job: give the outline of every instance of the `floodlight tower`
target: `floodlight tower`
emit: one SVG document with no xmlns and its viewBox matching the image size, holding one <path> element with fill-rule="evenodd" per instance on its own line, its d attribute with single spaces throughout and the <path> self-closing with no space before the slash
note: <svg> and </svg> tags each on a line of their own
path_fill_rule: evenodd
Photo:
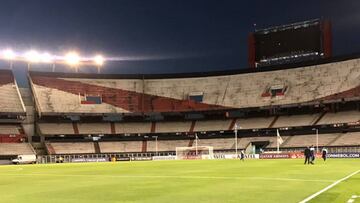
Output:
<svg viewBox="0 0 360 203">
<path fill-rule="evenodd" d="M 78 54 L 75 52 L 68 52 L 70 53 L 66 54 L 65 59 L 66 63 L 72 67 L 76 68 L 75 69 L 75 72 L 78 73 L 78 66 L 80 62 L 80 58 Z"/>
<path fill-rule="evenodd" d="M 97 67 L 97 71 L 98 75 L 100 73 L 100 69 L 104 64 L 104 60 L 103 56 L 99 55 L 96 55 L 93 60 L 95 64 Z"/>
<path fill-rule="evenodd" d="M 15 53 L 10 49 L 7 49 L 3 51 L 2 54 L 2 58 L 10 62 L 10 69 L 14 68 L 13 67 L 13 61 L 16 57 Z"/>
</svg>

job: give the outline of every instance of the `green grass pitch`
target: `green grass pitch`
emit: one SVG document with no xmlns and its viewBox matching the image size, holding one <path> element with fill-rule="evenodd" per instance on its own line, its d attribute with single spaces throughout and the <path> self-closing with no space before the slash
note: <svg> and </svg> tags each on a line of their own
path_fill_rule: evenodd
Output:
<svg viewBox="0 0 360 203">
<path fill-rule="evenodd" d="M 283 202 L 299 202 L 336 181 L 360 169 L 360 159 L 330 159 L 325 163 L 318 159 L 315 165 L 303 165 L 303 160 L 297 159 L 291 160 L 247 160 L 243 162 L 236 160 L 199 160 L 177 161 L 149 161 L 106 163 L 88 163 L 64 164 L 4 166 L 0 166 L 0 202 L 9 203 L 17 202 L 36 203 L 48 202 L 55 203 L 67 203 L 124 202 L 129 203 L 138 202 L 155 203 L 182 202 L 187 203 L 210 202 L 219 203 L 232 202 L 236 203 L 243 202 L 247 203 L 254 202 L 278 203 Z M 309 202 L 346 202 L 353 195 L 360 195 L 360 172 L 318 196 Z M 353 202 L 360 202 L 360 198 Z"/>
</svg>

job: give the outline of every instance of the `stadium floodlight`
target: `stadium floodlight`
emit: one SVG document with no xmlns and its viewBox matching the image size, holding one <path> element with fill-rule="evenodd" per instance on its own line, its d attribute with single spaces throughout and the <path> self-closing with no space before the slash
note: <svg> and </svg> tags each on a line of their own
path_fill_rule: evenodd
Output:
<svg viewBox="0 0 360 203">
<path fill-rule="evenodd" d="M 66 54 L 65 59 L 66 63 L 72 67 L 75 67 L 75 71 L 77 74 L 78 70 L 78 65 L 80 62 L 80 55 L 79 57 L 78 53 L 74 52 L 70 52 Z"/>
<path fill-rule="evenodd" d="M 93 59 L 94 62 L 97 67 L 97 72 L 100 73 L 100 67 L 103 66 L 104 62 L 104 60 L 103 56 L 99 55 L 96 55 Z"/>
<path fill-rule="evenodd" d="M 6 60 L 10 61 L 10 69 L 14 68 L 13 67 L 13 61 L 16 57 L 15 53 L 11 49 L 7 49 L 2 52 L 2 57 Z"/>
<path fill-rule="evenodd" d="M 40 58 L 40 54 L 37 51 L 33 50 L 31 50 L 25 53 L 25 58 L 28 63 L 36 63 L 40 62 L 41 56 Z"/>
<path fill-rule="evenodd" d="M 66 63 L 70 65 L 71 66 L 75 66 L 79 64 L 80 63 L 80 59 L 79 55 L 75 52 L 70 52 L 66 54 L 65 59 Z"/>
<path fill-rule="evenodd" d="M 99 55 L 96 55 L 93 60 L 96 65 L 98 66 L 102 66 L 104 64 L 104 60 L 103 56 Z"/>
<path fill-rule="evenodd" d="M 14 60 L 16 56 L 14 51 L 10 49 L 5 49 L 7 50 L 3 50 L 2 53 L 2 58 L 6 59 L 4 60 L 8 60 L 10 61 Z"/>
<path fill-rule="evenodd" d="M 40 61 L 43 63 L 53 63 L 53 56 L 48 53 L 44 53 L 40 55 Z"/>
</svg>

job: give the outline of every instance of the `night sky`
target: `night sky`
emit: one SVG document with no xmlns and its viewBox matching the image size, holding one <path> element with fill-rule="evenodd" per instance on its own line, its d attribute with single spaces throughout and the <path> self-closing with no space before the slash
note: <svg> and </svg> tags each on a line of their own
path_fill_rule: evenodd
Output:
<svg viewBox="0 0 360 203">
<path fill-rule="evenodd" d="M 340 55 L 360 52 L 360 0 L 336 0 L 283 1 L 255 0 L 250 1 L 232 0 L 221 1 L 216 0 L 118 0 L 0 0 L 0 48 L 11 48 L 17 51 L 25 51 L 31 49 L 35 49 L 56 54 L 63 54 L 70 50 L 76 50 L 87 57 L 99 52 L 108 57 L 120 57 L 126 59 L 119 62 L 108 62 L 104 68 L 105 73 L 163 73 L 208 71 L 243 68 L 247 67 L 247 35 L 254 30 L 254 24 L 260 28 L 318 18 L 331 19 L 333 28 L 333 55 Z M 21 85 L 23 83 L 27 64 L 18 62 L 15 66 L 15 72 Z M 33 65 L 32 70 L 38 70 L 51 71 L 50 65 Z M 81 72 L 95 72 L 96 68 L 82 68 Z M 59 71 L 70 71 L 65 67 L 58 67 Z M 0 63 L 1 67 L 7 68 L 8 63 Z"/>
</svg>

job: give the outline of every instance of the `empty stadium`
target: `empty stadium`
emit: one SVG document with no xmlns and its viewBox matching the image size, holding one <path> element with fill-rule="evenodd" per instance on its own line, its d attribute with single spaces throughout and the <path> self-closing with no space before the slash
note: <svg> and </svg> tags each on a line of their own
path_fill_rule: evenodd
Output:
<svg viewBox="0 0 360 203">
<path fill-rule="evenodd" d="M 169 75 L 112 75 L 30 72 L 28 76 L 30 88 L 19 88 L 10 70 L 1 71 L 2 84 L 0 88 L 2 117 L 0 150 L 3 164 L 19 155 L 36 154 L 38 163 L 57 163 L 60 157 L 66 162 L 94 161 L 99 162 L 114 160 L 151 160 L 153 156 L 176 157 L 176 147 L 212 146 L 216 157 L 221 157 L 227 154 L 234 154 L 236 150 L 244 150 L 247 154 L 270 153 L 277 151 L 276 129 L 278 128 L 284 142 L 280 145 L 281 153 L 300 153 L 309 145 L 318 145 L 319 149 L 326 147 L 330 154 L 358 154 L 360 150 L 360 134 L 358 126 L 360 120 L 359 103 L 359 59 L 354 57 L 319 61 L 310 65 L 280 69 L 271 69 L 208 73 L 204 75 L 189 74 Z M 234 137 L 235 124 L 238 124 L 236 144 Z M 189 159 L 199 159 L 195 155 Z M 273 90 L 274 85 L 279 89 Z"/>
<path fill-rule="evenodd" d="M 332 55 L 332 22 L 321 18 L 260 29 L 256 27 L 248 36 L 248 66 L 234 69 L 170 73 L 150 73 L 124 74 L 110 71 L 101 74 L 104 65 L 117 61 L 122 57 L 82 56 L 73 51 L 63 56 L 40 54 L 33 50 L 22 53 L 7 49 L 0 53 L 0 59 L 11 65 L 0 70 L 0 201 L 9 202 L 214 202 L 341 202 L 353 203 L 360 200 L 360 54 Z M 13 64 L 26 62 L 27 67 L 25 79 L 18 76 Z M 97 73 L 81 71 L 88 66 L 97 68 Z M 52 71 L 37 67 L 41 63 L 51 65 Z"/>
<path fill-rule="evenodd" d="M 130 153 L 135 156 L 147 156 L 155 153 L 155 137 L 157 137 L 157 153 L 166 153 L 173 154 L 177 146 L 194 146 L 195 133 L 199 138 L 201 145 L 214 146 L 215 151 L 234 151 L 234 126 L 236 122 L 240 127 L 238 144 L 239 150 L 250 150 L 252 143 L 264 142 L 264 150 L 274 150 L 276 146 L 275 129 L 279 129 L 284 141 L 281 145 L 282 151 L 300 150 L 310 144 L 315 144 L 316 128 L 319 134 L 318 147 L 327 147 L 332 152 L 339 152 L 343 150 L 351 152 L 359 152 L 359 134 L 356 127 L 360 119 L 358 97 L 358 70 L 359 58 L 348 58 L 335 61 L 331 61 L 288 69 L 276 70 L 271 69 L 226 73 L 210 73 L 206 76 L 192 75 L 100 75 L 53 73 L 29 72 L 30 89 L 25 90 L 14 89 L 11 96 L 15 102 L 7 107 L 11 112 L 20 116 L 25 113 L 25 106 L 33 111 L 26 118 L 28 128 L 34 128 L 36 133 L 33 139 L 41 140 L 44 145 L 36 147 L 47 154 L 114 154 L 118 155 Z M 4 134 L 18 130 L 18 136 L 25 136 L 20 133 L 21 125 L 4 125 Z M 21 92 L 27 92 L 28 98 L 20 96 Z M 91 97 L 98 101 L 87 101 Z M 270 89 L 275 86 L 280 89 Z M 95 142 L 93 137 L 99 138 Z"/>
</svg>

